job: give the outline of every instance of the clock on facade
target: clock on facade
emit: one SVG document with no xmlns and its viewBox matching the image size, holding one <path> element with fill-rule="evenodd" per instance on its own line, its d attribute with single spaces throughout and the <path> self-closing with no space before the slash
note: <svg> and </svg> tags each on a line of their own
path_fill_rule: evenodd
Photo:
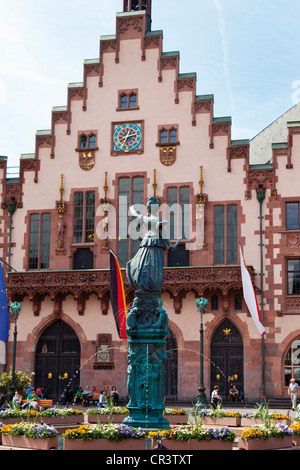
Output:
<svg viewBox="0 0 300 470">
<path fill-rule="evenodd" d="M 119 123 L 113 125 L 113 153 L 141 153 L 143 145 L 143 124 L 140 122 L 133 122 L 129 123 Z"/>
</svg>

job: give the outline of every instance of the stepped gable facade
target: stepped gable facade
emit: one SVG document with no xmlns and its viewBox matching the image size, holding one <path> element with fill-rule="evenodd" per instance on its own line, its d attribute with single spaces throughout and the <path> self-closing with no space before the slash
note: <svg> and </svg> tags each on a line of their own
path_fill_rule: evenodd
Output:
<svg viewBox="0 0 300 470">
<path fill-rule="evenodd" d="M 170 238 L 175 241 L 182 235 L 178 250 L 166 252 L 163 295 L 164 305 L 169 317 L 168 357 L 166 371 L 166 399 L 181 401 L 196 399 L 199 382 L 199 338 L 200 316 L 194 300 L 205 296 L 210 303 L 204 317 L 204 378 L 207 397 L 214 385 L 219 384 L 224 399 L 233 382 L 249 401 L 262 397 L 286 396 L 289 377 L 300 373 L 298 357 L 300 333 L 300 269 L 299 182 L 300 121 L 287 123 L 286 142 L 273 142 L 272 159 L 268 164 L 251 165 L 249 140 L 233 140 L 231 134 L 232 118 L 214 116 L 214 95 L 199 94 L 200 85 L 194 72 L 180 70 L 179 51 L 164 51 L 163 32 L 151 30 L 151 1 L 124 0 L 123 12 L 116 14 L 116 33 L 100 39 L 99 58 L 84 61 L 82 82 L 68 84 L 66 106 L 52 107 L 51 129 L 37 131 L 34 153 L 21 155 L 19 178 L 7 179 L 7 157 L 0 157 L 1 209 L 1 233 L 0 256 L 6 263 L 8 300 L 22 302 L 22 310 L 18 320 L 17 369 L 34 370 L 36 384 L 44 385 L 51 397 L 58 397 L 68 385 L 75 390 L 79 385 L 116 386 L 121 397 L 127 397 L 127 342 L 118 338 L 110 301 L 109 251 L 117 252 L 122 268 L 137 251 L 140 240 L 131 238 L 132 222 L 126 214 L 131 204 L 146 204 L 148 196 L 158 196 L 164 216 L 169 219 Z M 267 333 L 262 342 L 243 299 L 239 252 L 239 242 L 249 266 Z M 2 353 L 7 368 L 12 363 L 14 323 L 11 319 L 9 342 Z M 128 309 L 133 301 L 133 293 L 122 270 Z"/>
</svg>

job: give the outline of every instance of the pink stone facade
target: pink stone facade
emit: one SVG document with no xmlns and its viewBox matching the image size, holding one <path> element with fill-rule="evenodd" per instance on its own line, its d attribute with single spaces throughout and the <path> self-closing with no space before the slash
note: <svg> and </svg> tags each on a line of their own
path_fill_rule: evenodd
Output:
<svg viewBox="0 0 300 470">
<path fill-rule="evenodd" d="M 300 203 L 299 182 L 300 122 L 289 123 L 286 130 L 286 143 L 273 145 L 273 157 L 270 165 L 250 165 L 249 141 L 231 141 L 231 118 L 214 116 L 214 95 L 198 95 L 196 74 L 179 72 L 179 54 L 164 52 L 162 31 L 149 31 L 149 11 L 127 11 L 117 14 L 115 35 L 101 37 L 99 59 L 85 60 L 82 83 L 69 83 L 67 90 L 67 106 L 53 108 L 51 130 L 37 131 L 35 153 L 21 156 L 19 180 L 6 181 L 7 159 L 0 160 L 1 203 L 0 222 L 1 237 L 0 256 L 8 262 L 10 221 L 8 206 L 12 201 L 15 206 L 11 236 L 11 271 L 6 275 L 9 300 L 22 302 L 22 311 L 18 321 L 17 368 L 35 371 L 42 354 L 37 350 L 40 338 L 47 329 L 59 321 L 68 325 L 78 338 L 80 385 L 117 386 L 120 396 L 126 397 L 127 365 L 127 342 L 118 338 L 110 302 L 109 265 L 109 248 L 118 254 L 119 202 L 120 179 L 127 177 L 132 181 L 136 178 L 144 178 L 143 203 L 154 193 L 166 207 L 170 188 L 188 188 L 192 239 L 182 240 L 181 245 L 194 242 L 197 234 L 197 208 L 204 202 L 204 245 L 190 251 L 188 265 L 171 266 L 167 253 L 163 298 L 173 339 L 167 380 L 170 397 L 179 401 L 196 399 L 199 382 L 199 337 L 200 317 L 194 299 L 203 296 L 209 299 L 209 306 L 204 318 L 204 377 L 207 396 L 219 380 L 225 395 L 228 384 L 235 380 L 248 399 L 255 402 L 260 396 L 275 397 L 287 395 L 284 366 L 286 356 L 292 344 L 300 338 L 300 294 L 290 294 L 287 275 L 288 261 L 300 259 L 300 228 L 287 229 L 286 203 Z M 235 250 L 240 242 L 260 300 L 260 233 L 258 191 L 264 191 L 263 214 L 263 280 L 265 339 L 265 372 L 262 380 L 262 341 L 250 316 L 242 297 L 239 256 L 231 263 L 228 250 L 223 263 L 216 263 L 216 207 L 224 207 L 225 221 L 231 207 L 237 207 Z M 45 269 L 39 252 L 37 268 L 30 267 L 32 236 L 31 216 L 37 214 L 41 222 L 44 213 L 52 216 L 49 231 L 49 260 Z M 75 241 L 74 229 L 76 193 L 83 193 L 84 204 L 92 191 L 95 198 L 94 234 L 87 240 Z M 117 151 L 114 147 L 114 126 L 122 123 L 136 123 L 143 129 L 139 150 Z M 219 375 L 213 368 L 222 340 L 213 335 L 222 323 L 235 326 L 241 338 L 231 346 L 228 342 L 231 333 L 223 333 L 230 360 L 222 358 Z M 74 258 L 81 249 L 90 249 L 94 269 L 74 269 Z M 65 371 L 64 366 L 52 365 L 45 359 L 48 369 L 66 387 L 68 380 L 59 379 Z M 11 324 L 6 363 L 11 365 L 13 328 Z M 126 296 L 129 306 L 134 298 L 123 270 Z M 98 237 L 96 229 L 108 223 L 108 239 Z M 224 238 L 225 247 L 229 247 L 228 218 Z M 42 230 L 40 221 L 37 238 L 40 251 Z M 80 148 L 84 135 L 88 138 L 86 147 Z M 161 140 L 162 130 L 167 132 L 167 141 Z M 171 130 L 176 131 L 176 140 L 171 140 Z M 239 352 L 235 363 L 233 347 Z M 46 386 L 52 387 L 46 374 Z M 84 210 L 84 223 L 89 217 Z M 121 105 L 128 97 L 127 107 Z"/>
</svg>

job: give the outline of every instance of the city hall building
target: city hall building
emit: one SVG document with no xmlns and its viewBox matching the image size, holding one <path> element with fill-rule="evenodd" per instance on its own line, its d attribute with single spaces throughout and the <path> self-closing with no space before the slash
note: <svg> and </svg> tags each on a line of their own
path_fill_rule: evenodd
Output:
<svg viewBox="0 0 300 470">
<path fill-rule="evenodd" d="M 164 51 L 162 31 L 151 30 L 151 0 L 124 0 L 123 12 L 116 14 L 116 30 L 109 36 L 100 37 L 99 58 L 85 60 L 82 82 L 67 85 L 66 106 L 52 107 L 51 129 L 37 131 L 34 153 L 21 155 L 19 178 L 8 178 L 9 157 L 0 157 L 1 206 L 0 219 L 1 240 L 0 253 L 5 271 L 9 302 L 18 301 L 23 305 L 17 323 L 18 332 L 16 369 L 35 372 L 35 384 L 45 386 L 51 398 L 57 398 L 68 385 L 75 391 L 80 386 L 116 386 L 121 397 L 127 397 L 127 341 L 119 338 L 110 302 L 110 250 L 117 254 L 121 265 L 128 310 L 133 302 L 133 292 L 127 281 L 125 266 L 138 250 L 140 238 L 131 236 L 133 225 L 128 210 L 131 205 L 145 205 L 149 196 L 159 197 L 163 218 L 167 219 L 170 238 L 174 244 L 181 237 L 177 250 L 166 252 L 162 299 L 169 318 L 169 336 L 167 340 L 166 400 L 196 402 L 200 378 L 200 316 L 194 301 L 202 296 L 208 299 L 208 308 L 204 315 L 204 382 L 207 398 L 215 384 L 219 385 L 222 396 L 226 397 L 233 382 L 248 401 L 256 403 L 260 397 L 275 398 L 287 396 L 287 386 L 292 375 L 300 381 L 300 221 L 299 217 L 300 141 L 300 112 L 290 120 L 288 112 L 282 125 L 284 139 L 276 140 L 276 128 L 271 127 L 253 140 L 231 140 L 231 117 L 214 116 L 214 95 L 202 95 L 198 89 L 196 74 L 190 71 L 180 72 L 179 51 Z M 261 339 L 243 298 L 239 246 L 242 250 L 255 287 L 266 334 Z M 11 317 L 9 343 L 1 345 L 2 369 L 8 370 L 12 363 L 14 321 Z M 253 163 L 250 158 L 252 146 L 256 157 Z"/>
</svg>

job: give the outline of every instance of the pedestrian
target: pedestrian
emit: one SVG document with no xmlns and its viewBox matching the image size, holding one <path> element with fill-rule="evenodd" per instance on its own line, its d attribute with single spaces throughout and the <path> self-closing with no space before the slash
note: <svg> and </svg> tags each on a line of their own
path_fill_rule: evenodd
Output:
<svg viewBox="0 0 300 470">
<path fill-rule="evenodd" d="M 222 401 L 222 399 L 220 395 L 219 394 L 219 386 L 215 385 L 213 391 L 211 395 L 211 402 L 214 408 L 218 407 L 217 406 L 217 405 L 221 405 Z"/>
<path fill-rule="evenodd" d="M 289 387 L 288 389 L 288 393 L 291 398 L 292 404 L 292 410 L 295 411 L 297 405 L 297 401 L 299 386 L 297 382 L 296 383 L 294 378 L 293 377 L 290 381 Z"/>
<path fill-rule="evenodd" d="M 110 399 L 111 403 L 113 406 L 117 406 L 119 401 L 119 396 L 118 392 L 115 385 L 114 387 L 113 385 L 110 395 Z"/>
</svg>

